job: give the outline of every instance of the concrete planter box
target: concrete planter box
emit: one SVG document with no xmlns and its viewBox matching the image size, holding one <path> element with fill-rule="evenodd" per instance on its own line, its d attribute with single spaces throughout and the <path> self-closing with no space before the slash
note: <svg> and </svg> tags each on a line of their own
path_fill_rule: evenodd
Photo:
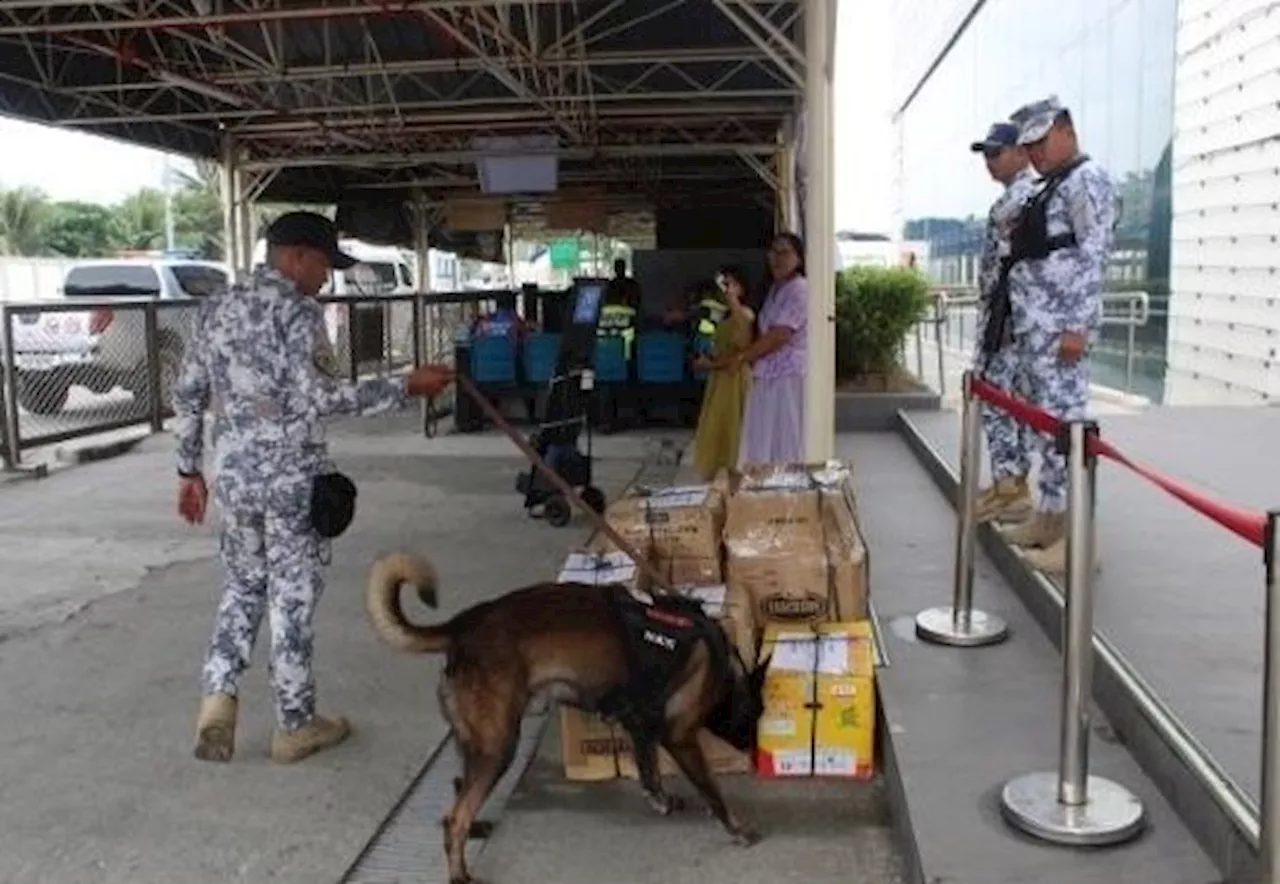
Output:
<svg viewBox="0 0 1280 884">
<path fill-rule="evenodd" d="M 898 424 L 897 415 L 899 411 L 938 411 L 941 407 L 941 398 L 937 392 L 911 379 L 898 376 L 891 380 L 881 377 L 864 378 L 858 383 L 838 386 L 835 397 L 835 429 L 837 433 L 896 431 Z"/>
</svg>

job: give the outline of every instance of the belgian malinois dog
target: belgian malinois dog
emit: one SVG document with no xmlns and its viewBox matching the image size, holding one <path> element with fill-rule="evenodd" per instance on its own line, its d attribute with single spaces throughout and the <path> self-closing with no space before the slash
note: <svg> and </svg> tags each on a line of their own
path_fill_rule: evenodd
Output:
<svg viewBox="0 0 1280 884">
<path fill-rule="evenodd" d="M 438 577 L 431 563 L 410 553 L 394 553 L 378 559 L 370 569 L 365 606 L 377 634 L 390 646 L 413 654 L 444 653 L 447 660 L 439 687 L 439 700 L 462 754 L 464 775 L 455 783 L 455 803 L 442 825 L 451 884 L 469 884 L 464 848 L 480 807 L 514 759 L 525 705 L 541 693 L 618 721 L 632 737 L 641 784 L 650 805 L 665 816 L 683 805 L 664 791 L 657 769 L 657 746 L 664 746 L 706 802 L 709 809 L 738 843 L 748 847 L 760 839 L 755 830 L 727 808 L 697 740 L 703 726 L 741 751 L 752 751 L 763 706 L 761 692 L 766 662 L 750 671 L 731 647 L 720 625 L 703 614 L 697 603 L 686 601 L 688 617 L 665 604 L 642 609 L 683 627 L 679 644 L 686 649 L 682 664 L 670 668 L 662 684 L 653 684 L 654 669 L 646 667 L 639 679 L 632 635 L 619 611 L 621 587 L 550 583 L 536 584 L 468 608 L 441 625 L 417 625 L 407 621 L 400 602 L 400 588 L 412 585 L 425 605 L 436 607 Z M 641 636 L 659 646 L 674 641 L 660 628 Z"/>
</svg>

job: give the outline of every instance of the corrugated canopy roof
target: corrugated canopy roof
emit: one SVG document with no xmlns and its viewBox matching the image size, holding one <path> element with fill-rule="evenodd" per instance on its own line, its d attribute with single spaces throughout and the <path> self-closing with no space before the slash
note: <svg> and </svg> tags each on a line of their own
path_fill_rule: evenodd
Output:
<svg viewBox="0 0 1280 884">
<path fill-rule="evenodd" d="M 620 211 L 637 203 L 712 199 L 725 192 L 738 199 L 768 191 L 770 152 L 802 89 L 801 3 L 742 0 L 526 0 L 522 2 L 302 0 L 129 0 L 98 2 L 6 0 L 0 6 L 0 112 L 195 156 L 220 157 L 227 133 L 235 137 L 260 199 L 333 203 L 354 197 L 382 198 L 419 189 L 434 197 L 477 190 L 474 136 L 540 134 L 557 136 L 560 187 L 603 185 Z"/>
</svg>

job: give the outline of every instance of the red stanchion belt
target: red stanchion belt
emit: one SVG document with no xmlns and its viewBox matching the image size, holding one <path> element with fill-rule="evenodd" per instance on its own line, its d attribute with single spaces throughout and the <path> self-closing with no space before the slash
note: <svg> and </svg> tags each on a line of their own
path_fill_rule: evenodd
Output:
<svg viewBox="0 0 1280 884">
<path fill-rule="evenodd" d="M 608 522 L 604 517 L 588 506 L 558 473 L 550 467 L 524 437 L 513 428 L 467 376 L 459 374 L 454 377 L 458 387 L 469 395 L 498 429 L 506 435 L 525 456 L 531 465 L 547 479 L 567 501 L 577 508 L 593 523 L 595 527 L 611 540 L 617 549 L 627 555 L 651 582 L 653 591 L 661 591 L 667 588 L 667 582 L 649 560 L 647 556 L 641 556 Z"/>
<path fill-rule="evenodd" d="M 975 376 L 971 383 L 972 392 L 977 397 L 1005 411 L 1019 421 L 1042 433 L 1056 435 L 1062 426 L 1062 422 L 1052 415 L 992 384 Z"/>
<path fill-rule="evenodd" d="M 1114 446 L 1098 437 L 1090 439 L 1091 453 L 1114 461 L 1146 479 L 1195 510 L 1258 547 L 1265 544 L 1266 515 L 1216 501 L 1151 468 L 1130 459 Z M 970 383 L 974 396 L 1007 412 L 1017 420 L 1042 433 L 1056 435 L 1063 425 L 1062 421 L 1045 411 L 1013 395 L 1007 391 L 975 376 Z"/>
<path fill-rule="evenodd" d="M 1099 438 L 1095 438 L 1091 447 L 1096 455 L 1107 458 L 1128 468 L 1192 508 L 1258 547 L 1262 547 L 1265 542 L 1266 516 L 1237 506 L 1222 503 L 1193 490 L 1152 468 L 1133 461 L 1113 446 Z"/>
</svg>

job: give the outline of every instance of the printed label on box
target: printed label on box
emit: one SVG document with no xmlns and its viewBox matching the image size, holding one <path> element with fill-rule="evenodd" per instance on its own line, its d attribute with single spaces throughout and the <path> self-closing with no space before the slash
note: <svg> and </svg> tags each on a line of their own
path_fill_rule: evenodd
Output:
<svg viewBox="0 0 1280 884">
<path fill-rule="evenodd" d="M 563 566 L 558 579 L 562 583 L 581 583 L 593 585 L 626 584 L 634 580 L 637 569 L 635 563 L 623 552 L 598 553 L 586 552 L 576 552 L 570 554 Z"/>
</svg>

